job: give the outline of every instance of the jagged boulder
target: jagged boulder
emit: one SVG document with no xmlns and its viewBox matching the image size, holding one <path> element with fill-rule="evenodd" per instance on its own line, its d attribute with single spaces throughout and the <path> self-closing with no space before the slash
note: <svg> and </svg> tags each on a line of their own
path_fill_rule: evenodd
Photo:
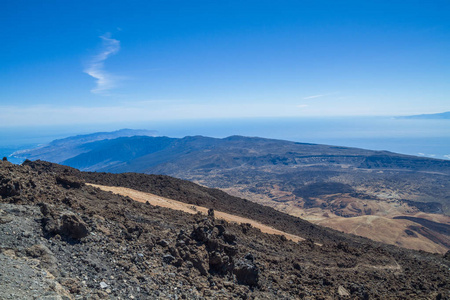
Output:
<svg viewBox="0 0 450 300">
<path fill-rule="evenodd" d="M 201 242 L 206 243 L 211 237 L 212 231 L 213 233 L 214 226 L 213 222 L 207 219 L 200 224 L 194 227 L 194 228 L 191 234 L 191 238 L 199 242 Z"/>
<path fill-rule="evenodd" d="M 0 197 L 2 198 L 6 198 L 15 196 L 19 196 L 21 194 L 21 190 L 22 188 L 20 182 L 16 180 L 12 180 L 9 178 L 1 178 L 0 176 L 1 181 L 0 182 Z"/>
<path fill-rule="evenodd" d="M 80 218 L 77 215 L 69 213 L 63 213 L 55 209 L 47 204 L 43 203 L 39 206 L 41 206 L 41 212 L 44 217 L 42 220 L 43 227 L 45 232 L 51 235 L 59 234 L 61 236 L 79 240 L 80 239 L 87 236 L 89 232 L 87 224 Z"/>
<path fill-rule="evenodd" d="M 210 271 L 222 274 L 228 273 L 232 268 L 233 267 L 232 260 L 229 256 L 222 252 L 213 251 L 209 253 L 209 263 Z"/>
<path fill-rule="evenodd" d="M 260 284 L 258 283 L 260 270 L 256 265 L 254 261 L 254 258 L 252 254 L 248 254 L 244 257 L 236 261 L 233 271 L 233 273 L 236 277 L 238 283 L 247 285 L 252 286 L 257 286 Z"/>
<path fill-rule="evenodd" d="M 60 229 L 60 234 L 63 235 L 68 236 L 75 239 L 80 239 L 87 236 L 89 233 L 89 231 L 86 224 L 79 217 L 75 215 L 68 215 L 66 214 L 61 216 L 62 224 L 61 228 Z"/>
</svg>

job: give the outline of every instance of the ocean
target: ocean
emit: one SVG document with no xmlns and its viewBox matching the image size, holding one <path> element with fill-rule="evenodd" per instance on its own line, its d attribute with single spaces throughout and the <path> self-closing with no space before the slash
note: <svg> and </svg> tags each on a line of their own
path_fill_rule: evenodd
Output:
<svg viewBox="0 0 450 300">
<path fill-rule="evenodd" d="M 0 129 L 0 157 L 8 156 L 13 152 L 20 149 L 32 148 L 59 138 L 102 131 L 110 131 L 127 128 L 157 130 L 160 136 L 181 137 L 192 135 L 201 135 L 220 138 L 232 135 L 254 136 L 302 142 L 362 148 L 374 150 L 385 150 L 398 153 L 442 159 L 450 159 L 450 120 L 418 119 L 406 119 L 387 117 L 363 117 L 311 118 L 263 118 L 241 119 L 214 119 L 171 121 L 155 121 L 143 122 L 49 127 L 17 128 Z"/>
</svg>

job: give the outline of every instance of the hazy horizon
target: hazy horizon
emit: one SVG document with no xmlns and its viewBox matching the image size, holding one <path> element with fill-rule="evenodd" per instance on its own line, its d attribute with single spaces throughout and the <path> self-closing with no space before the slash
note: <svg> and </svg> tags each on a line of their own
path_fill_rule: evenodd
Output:
<svg viewBox="0 0 450 300">
<path fill-rule="evenodd" d="M 443 159 L 450 159 L 450 120 L 433 120 L 399 119 L 384 117 L 355 117 L 351 118 L 335 117 L 325 118 L 266 118 L 244 119 L 162 121 L 113 124 L 56 127 L 52 126 L 31 127 L 11 130 L 0 130 L 0 155 L 7 156 L 15 150 L 35 147 L 39 144 L 45 144 L 57 139 L 76 135 L 107 131 L 115 131 L 123 128 L 156 130 L 158 136 L 165 136 L 181 138 L 185 136 L 202 135 L 212 137 L 221 138 L 233 135 L 256 136 L 267 138 L 281 139 L 299 142 L 363 148 L 373 150 L 385 150 L 405 154 Z"/>
</svg>

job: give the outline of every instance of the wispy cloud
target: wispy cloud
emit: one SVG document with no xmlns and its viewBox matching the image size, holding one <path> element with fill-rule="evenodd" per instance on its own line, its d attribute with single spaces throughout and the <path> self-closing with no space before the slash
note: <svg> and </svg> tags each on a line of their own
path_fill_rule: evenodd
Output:
<svg viewBox="0 0 450 300">
<path fill-rule="evenodd" d="M 420 156 L 431 157 L 436 157 L 436 155 L 434 154 L 430 154 L 420 153 L 416 153 Z M 445 158 L 445 155 L 444 156 Z"/>
<path fill-rule="evenodd" d="M 104 70 L 104 63 L 106 59 L 112 55 L 116 54 L 120 49 L 120 41 L 110 37 L 112 36 L 108 33 L 100 37 L 102 40 L 102 49 L 100 53 L 93 58 L 84 72 L 96 79 L 96 87 L 90 91 L 96 93 L 101 93 L 111 89 L 115 87 L 117 82 L 118 78 L 110 74 Z"/>
<path fill-rule="evenodd" d="M 303 98 L 303 100 L 313 99 L 318 98 L 334 95 L 338 94 L 340 92 L 332 92 L 334 93 L 321 94 L 309 96 Z"/>
<path fill-rule="evenodd" d="M 305 97 L 302 99 L 304 100 L 318 98 L 326 96 L 325 94 L 319 94 L 321 95 L 316 95 Z"/>
</svg>

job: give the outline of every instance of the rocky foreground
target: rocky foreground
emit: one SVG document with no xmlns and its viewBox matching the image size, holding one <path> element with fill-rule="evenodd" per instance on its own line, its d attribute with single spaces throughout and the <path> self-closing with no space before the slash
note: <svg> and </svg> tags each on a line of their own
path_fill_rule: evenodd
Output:
<svg viewBox="0 0 450 300">
<path fill-rule="evenodd" d="M 247 224 L 232 224 L 214 218 L 213 209 L 208 215 L 194 215 L 142 203 L 86 185 L 83 176 L 74 176 L 74 169 L 29 163 L 19 166 L 3 161 L 0 165 L 0 299 L 225 299 L 229 298 L 246 299 L 386 299 L 391 298 L 414 299 L 450 299 L 450 254 L 440 255 L 389 246 L 320 228 L 301 220 L 290 217 L 276 226 L 282 226 L 288 221 L 285 230 L 306 237 L 305 241 L 294 243 L 281 236 L 265 234 Z M 178 198 L 200 197 L 180 188 Z"/>
</svg>

